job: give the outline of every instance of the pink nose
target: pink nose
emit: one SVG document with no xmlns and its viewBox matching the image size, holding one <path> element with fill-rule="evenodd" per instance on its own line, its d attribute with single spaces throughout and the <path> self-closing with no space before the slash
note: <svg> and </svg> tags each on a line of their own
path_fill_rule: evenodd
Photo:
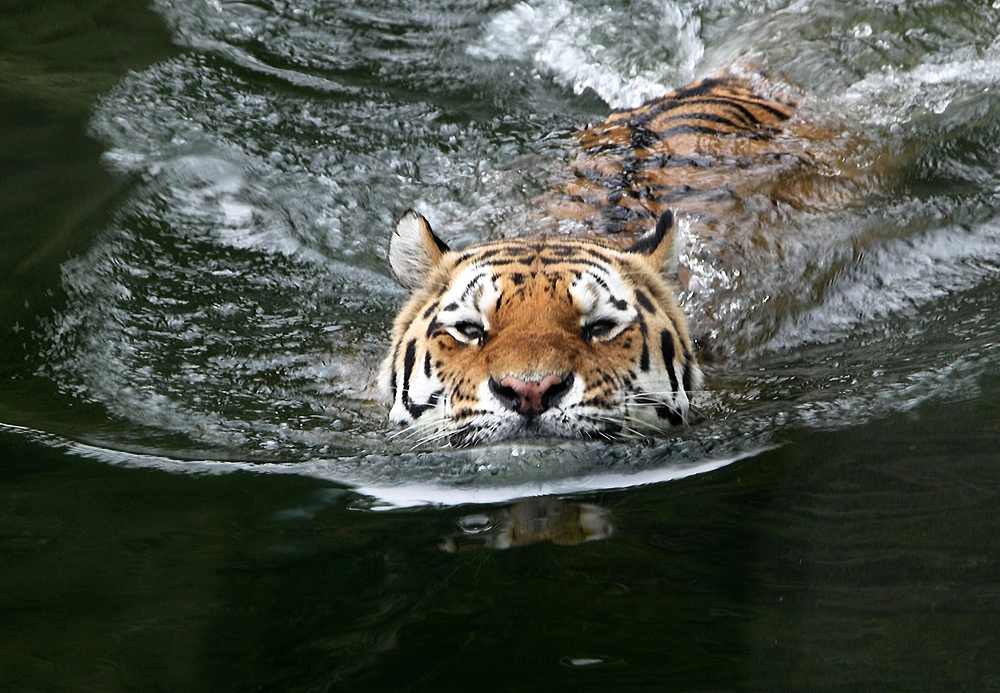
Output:
<svg viewBox="0 0 1000 693">
<path fill-rule="evenodd" d="M 553 406 L 561 395 L 567 391 L 571 382 L 572 376 L 566 379 L 556 375 L 548 375 L 537 381 L 527 381 L 511 376 L 506 376 L 498 382 L 494 379 L 490 378 L 490 387 L 499 400 L 509 408 L 524 414 L 537 414 Z"/>
</svg>

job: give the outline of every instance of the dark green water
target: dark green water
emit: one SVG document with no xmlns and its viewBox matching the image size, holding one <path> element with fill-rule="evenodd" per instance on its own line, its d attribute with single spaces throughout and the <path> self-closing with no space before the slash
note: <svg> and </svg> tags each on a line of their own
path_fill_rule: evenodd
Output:
<svg viewBox="0 0 1000 693">
<path fill-rule="evenodd" d="M 71 4 L 6 2 L 0 10 L 0 448 L 0 690 L 361 691 L 406 690 L 1000 690 L 1000 326 L 1000 9 L 976 3 L 750 2 L 331 4 L 88 1 Z M 574 129 L 621 105 L 737 61 L 761 63 L 802 92 L 805 109 L 867 133 L 878 146 L 909 152 L 891 184 L 842 210 L 793 216 L 783 256 L 739 275 L 719 273 L 714 292 L 684 298 L 693 314 L 707 301 L 726 307 L 706 329 L 761 336 L 744 354 L 713 365 L 699 405 L 707 421 L 649 447 L 504 445 L 477 451 L 414 451 L 384 438 L 384 409 L 371 399 L 370 382 L 400 298 L 380 257 L 393 217 L 414 203 L 457 243 L 517 230 Z M 552 527 L 579 510 L 592 541 L 576 543 Z M 501 550 L 512 522 L 523 532 L 552 530 L 547 540 Z M 519 497 L 557 491 L 558 498 L 515 503 Z"/>
</svg>

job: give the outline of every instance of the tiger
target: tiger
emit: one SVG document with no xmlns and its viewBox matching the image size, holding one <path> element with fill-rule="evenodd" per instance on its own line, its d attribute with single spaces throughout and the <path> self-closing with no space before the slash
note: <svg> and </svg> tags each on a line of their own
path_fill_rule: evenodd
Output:
<svg viewBox="0 0 1000 693">
<path fill-rule="evenodd" d="M 567 174 L 539 205 L 543 212 L 532 235 L 488 240 L 455 250 L 437 235 L 426 218 L 411 209 L 403 213 L 389 239 L 388 262 L 395 279 L 411 294 L 394 321 L 391 344 L 377 380 L 391 419 L 419 442 L 461 447 L 535 437 L 602 440 L 655 436 L 693 421 L 692 399 L 704 377 L 677 294 L 684 270 L 678 264 L 678 215 L 699 219 L 703 234 L 725 233 L 724 221 L 771 214 L 777 199 L 807 199 L 825 176 L 822 143 L 834 138 L 804 124 L 791 125 L 797 103 L 782 94 L 768 96 L 740 77 L 720 76 L 702 80 L 649 101 L 634 109 L 612 113 L 602 124 L 581 132 Z"/>
</svg>

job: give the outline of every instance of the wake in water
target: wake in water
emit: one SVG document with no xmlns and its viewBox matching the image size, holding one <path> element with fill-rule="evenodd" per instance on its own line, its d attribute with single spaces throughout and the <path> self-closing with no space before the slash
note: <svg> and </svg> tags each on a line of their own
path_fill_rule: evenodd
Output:
<svg viewBox="0 0 1000 693">
<path fill-rule="evenodd" d="M 90 450 L 142 449 L 157 459 L 247 460 L 365 485 L 436 479 L 450 485 L 516 485 L 535 479 L 710 465 L 774 443 L 790 427 L 847 425 L 935 397 L 967 397 L 1000 359 L 993 321 L 1000 254 L 1000 131 L 998 10 L 964 3 L 910 9 L 858 2 L 665 2 L 611 5 L 547 0 L 482 12 L 442 2 L 433 7 L 213 4 L 193 0 L 155 5 L 189 53 L 128 77 L 97 104 L 91 131 L 107 146 L 106 165 L 131 181 L 125 201 L 88 252 L 64 264 L 65 307 L 39 337 L 47 357 L 44 375 L 74 397 L 101 406 L 108 416 Z M 741 64 L 761 67 L 798 97 L 802 117 L 839 124 L 906 162 L 887 186 L 840 210 L 788 215 L 780 254 L 731 271 L 705 264 L 702 277 L 717 272 L 719 308 L 711 317 L 717 340 L 752 334 L 751 347 L 713 365 L 707 389 L 696 401 L 706 422 L 638 452 L 619 446 L 548 451 L 528 445 L 519 460 L 493 452 L 412 452 L 386 439 L 385 409 L 373 402 L 371 384 L 401 294 L 383 263 L 384 244 L 396 216 L 413 203 L 453 245 L 522 232 L 533 201 L 565 163 L 570 133 L 608 113 L 723 68 Z M 683 298 L 696 321 L 704 296 L 693 290 Z"/>
</svg>

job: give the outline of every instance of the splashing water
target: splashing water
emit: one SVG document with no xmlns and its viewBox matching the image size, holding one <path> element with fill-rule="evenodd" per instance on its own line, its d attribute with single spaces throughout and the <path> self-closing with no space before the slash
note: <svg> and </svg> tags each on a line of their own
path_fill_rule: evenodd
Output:
<svg viewBox="0 0 1000 693">
<path fill-rule="evenodd" d="M 654 2 L 603 4 L 548 0 L 483 10 L 445 2 L 418 6 L 300 3 L 222 3 L 180 0 L 155 4 L 188 53 L 127 77 L 97 104 L 91 130 L 106 147 L 105 164 L 131 182 L 115 218 L 84 252 L 62 266 L 67 303 L 42 335 L 46 376 L 78 399 L 101 406 L 111 423 L 87 450 L 139 466 L 147 459 L 204 461 L 244 460 L 262 471 L 282 468 L 376 488 L 406 481 L 476 488 L 579 476 L 592 488 L 592 474 L 699 468 L 773 444 L 785 428 L 846 425 L 931 398 L 967 395 L 1000 358 L 992 322 L 1000 255 L 1000 101 L 1000 23 L 990 7 L 903 8 L 868 2 Z M 532 202 L 565 155 L 567 135 L 606 114 L 733 63 L 759 67 L 788 81 L 801 96 L 803 114 L 861 132 L 885 149 L 915 151 L 890 187 L 859 204 L 826 214 L 803 214 L 787 226 L 781 258 L 720 273 L 717 284 L 733 283 L 711 328 L 721 335 L 753 335 L 751 349 L 711 368 L 708 389 L 695 400 L 708 421 L 639 451 L 622 446 L 524 446 L 520 457 L 494 451 L 410 452 L 385 435 L 385 410 L 373 400 L 372 382 L 401 293 L 382 262 L 383 245 L 396 215 L 413 204 L 454 244 L 523 231 Z M 693 292 L 683 298 L 695 323 L 706 296 Z M 124 454 L 141 443 L 152 457 Z"/>
</svg>

